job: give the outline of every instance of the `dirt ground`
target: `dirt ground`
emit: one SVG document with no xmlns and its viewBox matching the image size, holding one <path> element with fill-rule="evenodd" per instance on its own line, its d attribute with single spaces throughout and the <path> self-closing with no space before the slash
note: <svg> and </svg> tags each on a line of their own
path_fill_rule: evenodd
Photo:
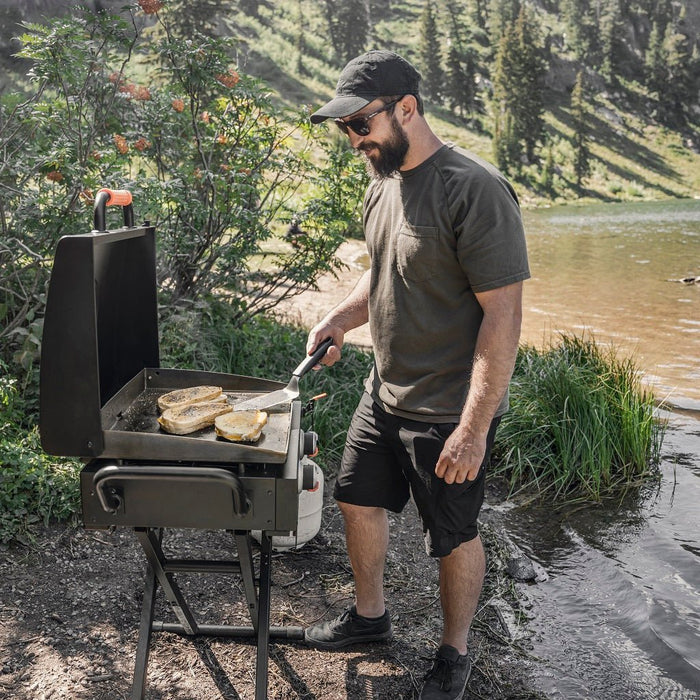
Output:
<svg viewBox="0 0 700 700">
<path fill-rule="evenodd" d="M 88 531 L 79 526 L 51 526 L 40 532 L 33 546 L 11 545 L 0 550 L 0 697 L 16 700 L 72 699 L 111 700 L 130 697 L 146 559 L 130 529 Z M 391 517 L 392 536 L 386 574 L 386 595 L 394 626 L 394 641 L 333 652 L 316 651 L 296 642 L 273 642 L 269 648 L 269 699 L 335 700 L 369 698 L 414 699 L 435 650 L 440 620 L 436 564 L 425 555 L 415 508 L 410 503 L 403 514 Z M 526 615 L 517 587 L 506 573 L 498 538 L 498 510 L 487 505 L 482 515 L 489 562 L 487 579 L 469 643 L 475 667 L 464 698 L 539 698 L 530 688 L 536 661 L 528 655 L 524 626 L 511 622 Z M 146 698 L 153 700 L 235 700 L 255 697 L 255 644 L 251 642 L 211 637 L 190 638 L 158 631 L 153 635 L 147 678 Z M 352 602 L 352 579 L 345 551 L 341 517 L 329 495 L 332 485 L 327 483 L 321 532 L 301 549 L 273 555 L 271 624 L 305 626 L 336 615 Z M 177 574 L 177 578 L 199 623 L 249 625 L 239 579 L 227 574 Z M 230 534 L 219 531 L 167 531 L 163 548 L 179 557 L 232 558 L 236 549 Z M 159 588 L 155 620 L 176 621 Z"/>
</svg>

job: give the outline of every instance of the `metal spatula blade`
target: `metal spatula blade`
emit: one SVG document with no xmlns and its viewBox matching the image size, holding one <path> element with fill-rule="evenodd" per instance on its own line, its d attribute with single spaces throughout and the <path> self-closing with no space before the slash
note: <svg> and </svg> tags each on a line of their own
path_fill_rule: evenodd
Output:
<svg viewBox="0 0 700 700">
<path fill-rule="evenodd" d="M 233 405 L 233 411 L 252 410 L 261 410 L 294 400 L 299 396 L 299 379 L 315 366 L 333 342 L 332 338 L 328 338 L 320 343 L 312 355 L 306 357 L 293 372 L 290 380 L 286 387 L 261 396 L 255 397 Z"/>
</svg>

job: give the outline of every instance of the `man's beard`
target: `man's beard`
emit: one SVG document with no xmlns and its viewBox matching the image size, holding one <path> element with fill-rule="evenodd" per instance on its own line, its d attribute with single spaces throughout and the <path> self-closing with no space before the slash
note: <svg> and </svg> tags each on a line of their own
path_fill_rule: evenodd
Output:
<svg viewBox="0 0 700 700">
<path fill-rule="evenodd" d="M 409 143 L 405 133 L 394 116 L 391 116 L 391 136 L 388 141 L 383 144 L 379 144 L 375 142 L 365 142 L 362 149 L 366 159 L 367 170 L 370 176 L 375 179 L 384 179 L 400 169 L 403 164 L 409 147 Z M 368 151 L 376 148 L 378 156 L 370 156 Z"/>
</svg>

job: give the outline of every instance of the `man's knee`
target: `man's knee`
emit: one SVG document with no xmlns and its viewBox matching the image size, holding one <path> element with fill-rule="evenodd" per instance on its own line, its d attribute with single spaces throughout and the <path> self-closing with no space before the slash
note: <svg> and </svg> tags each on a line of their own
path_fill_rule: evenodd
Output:
<svg viewBox="0 0 700 700">
<path fill-rule="evenodd" d="M 336 501 L 346 522 L 356 523 L 368 523 L 383 522 L 386 517 L 386 512 L 384 508 L 371 506 L 362 506 L 340 501 Z"/>
</svg>

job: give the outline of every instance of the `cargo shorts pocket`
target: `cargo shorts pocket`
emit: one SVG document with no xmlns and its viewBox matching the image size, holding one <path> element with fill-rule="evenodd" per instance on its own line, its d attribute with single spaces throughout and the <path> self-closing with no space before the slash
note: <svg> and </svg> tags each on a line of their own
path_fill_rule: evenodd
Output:
<svg viewBox="0 0 700 700">
<path fill-rule="evenodd" d="M 421 282 L 429 279 L 437 274 L 437 263 L 438 231 L 437 227 L 412 226 L 405 223 L 399 231 L 397 238 L 397 267 L 400 275 L 408 281 Z"/>
</svg>

